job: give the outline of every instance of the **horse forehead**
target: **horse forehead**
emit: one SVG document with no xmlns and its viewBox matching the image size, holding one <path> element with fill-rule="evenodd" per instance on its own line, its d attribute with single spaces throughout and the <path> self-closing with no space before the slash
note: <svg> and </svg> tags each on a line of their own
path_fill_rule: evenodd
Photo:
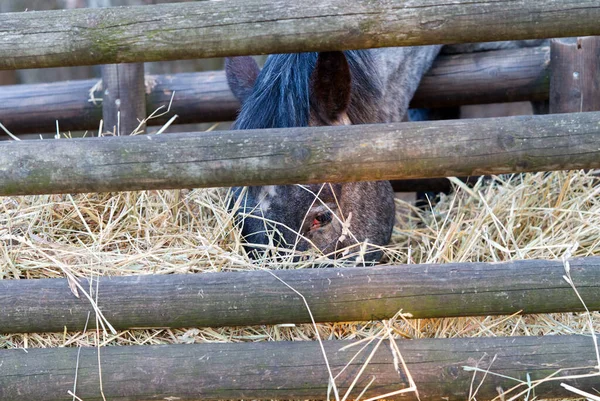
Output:
<svg viewBox="0 0 600 401">
<path fill-rule="evenodd" d="M 271 185 L 267 186 L 263 186 L 260 188 L 259 195 L 258 195 L 260 198 L 265 197 L 273 197 L 277 196 L 277 186 Z"/>
<path fill-rule="evenodd" d="M 253 196 L 259 200 L 264 199 L 283 198 L 295 196 L 306 193 L 306 190 L 299 186 L 293 185 L 267 185 L 253 188 Z"/>
<path fill-rule="evenodd" d="M 270 207 L 274 203 L 295 204 L 298 206 L 298 202 L 303 203 L 313 202 L 317 196 L 323 202 L 334 202 L 340 198 L 342 194 L 342 184 L 323 183 L 323 184 L 287 185 L 273 185 L 254 187 L 249 187 L 249 193 L 254 202 L 259 203 L 268 202 Z"/>
<path fill-rule="evenodd" d="M 335 199 L 340 197 L 341 195 L 342 184 L 324 183 L 322 184 L 314 184 L 306 185 L 305 188 L 319 197 L 322 201 L 331 201 Z"/>
</svg>

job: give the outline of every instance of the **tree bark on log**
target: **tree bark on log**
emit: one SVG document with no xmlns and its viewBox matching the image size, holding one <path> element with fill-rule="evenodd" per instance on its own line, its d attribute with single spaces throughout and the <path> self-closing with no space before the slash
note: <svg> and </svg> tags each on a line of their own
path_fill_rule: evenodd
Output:
<svg viewBox="0 0 600 401">
<path fill-rule="evenodd" d="M 0 143 L 0 196 L 36 194 L 95 192 L 251 185 L 263 185 L 405 179 L 459 176 L 473 176 L 536 171 L 600 168 L 600 112 L 465 120 L 327 127 L 313 127 L 176 134 L 154 136 L 114 137 L 52 140 L 8 141 Z"/>
<path fill-rule="evenodd" d="M 99 356 L 96 348 L 64 348 L 0 350 L 0 398 L 4 401 L 65 401 L 73 399 L 67 393 L 73 386 L 77 376 L 76 396 L 87 401 L 101 401 L 103 396 L 112 401 L 236 399 L 326 399 L 328 392 L 328 374 L 321 349 L 316 341 L 270 342 L 234 344 L 210 344 L 146 346 L 102 347 Z M 596 363 L 592 339 L 583 336 L 529 337 L 397 340 L 396 344 L 418 389 L 421 400 L 468 400 L 472 379 L 477 398 L 488 400 L 518 384 L 515 379 L 525 383 L 545 378 L 564 368 L 577 368 L 559 373 L 559 377 L 576 374 L 589 374 Z M 390 341 L 386 339 L 377 350 L 349 397 L 354 400 L 374 377 L 366 392 L 365 397 L 379 396 L 408 387 L 407 375 L 400 364 L 397 371 Z M 372 343 L 354 359 L 361 346 L 341 350 L 349 341 L 324 341 L 324 349 L 334 376 L 341 372 L 336 381 L 341 398 L 367 360 L 376 343 Z M 535 396 L 544 399 L 574 396 L 559 385 L 563 381 L 591 394 L 596 392 L 599 376 L 570 380 L 550 381 L 535 387 Z M 388 399 L 416 400 L 414 393 L 410 392 L 400 397 L 384 397 Z M 464 366 L 490 370 L 490 374 L 465 371 Z M 521 389 L 527 394 L 527 387 L 522 385 Z"/>
<path fill-rule="evenodd" d="M 97 9 L 82 9 L 0 14 L 0 26 L 12 28 L 3 33 L 0 43 L 0 69 L 10 69 L 97 64 L 108 64 L 275 53 L 284 53 L 437 44 L 595 35 L 600 35 L 600 4 L 595 0 L 536 0 L 500 0 L 488 2 L 426 0 L 414 3 L 398 0 L 379 2 L 360 0 L 349 2 L 341 0 L 306 0 L 300 3 L 291 1 L 234 0 L 225 2 L 197 2 Z"/>
<path fill-rule="evenodd" d="M 400 310 L 419 318 L 429 318 L 522 313 L 583 312 L 583 306 L 570 286 L 563 278 L 565 271 L 562 261 L 531 260 L 500 263 L 459 263 L 368 267 L 364 268 L 283 270 L 270 273 L 264 271 L 186 275 L 159 275 L 100 278 L 92 283 L 82 278 L 82 288 L 98 288 L 98 304 L 106 318 L 115 328 L 229 326 L 310 322 L 310 317 L 301 298 L 278 280 L 275 275 L 305 296 L 316 322 L 364 321 L 390 318 Z M 88 300 L 84 296 L 74 297 L 65 279 L 0 280 L 0 333 L 76 331 L 84 329 L 89 312 L 94 313 Z M 590 310 L 600 310 L 600 257 L 590 257 L 570 260 L 573 281 Z M 94 327 L 93 318 L 89 327 Z"/>
</svg>

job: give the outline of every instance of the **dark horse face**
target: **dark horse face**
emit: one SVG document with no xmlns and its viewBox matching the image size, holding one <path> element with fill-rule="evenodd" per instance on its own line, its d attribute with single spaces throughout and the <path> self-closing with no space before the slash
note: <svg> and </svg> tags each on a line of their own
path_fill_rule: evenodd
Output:
<svg viewBox="0 0 600 401">
<path fill-rule="evenodd" d="M 394 221 L 393 193 L 389 181 L 336 184 L 266 186 L 234 188 L 234 206 L 242 223 L 242 233 L 253 254 L 272 246 L 302 251 L 315 248 L 332 259 L 350 253 L 365 261 L 378 260 L 383 253 L 373 246 L 359 246 L 364 242 L 374 245 L 386 245 L 389 241 Z M 352 72 L 344 52 L 324 52 L 317 55 L 313 53 L 271 56 L 262 72 L 251 57 L 239 57 L 226 59 L 226 71 L 230 87 L 243 106 L 236 122 L 236 129 L 263 128 L 275 128 L 301 126 L 346 125 L 352 122 L 348 112 L 352 96 Z"/>
</svg>

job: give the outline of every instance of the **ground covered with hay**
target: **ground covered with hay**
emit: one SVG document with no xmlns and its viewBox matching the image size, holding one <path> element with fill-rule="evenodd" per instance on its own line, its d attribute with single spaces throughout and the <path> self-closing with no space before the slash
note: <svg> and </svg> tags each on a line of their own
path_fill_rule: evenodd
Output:
<svg viewBox="0 0 600 401">
<path fill-rule="evenodd" d="M 239 232 L 227 207 L 229 192 L 225 189 L 187 190 L 0 198 L 0 279 L 28 279 L 75 276 L 193 273 L 263 269 L 289 269 L 306 267 L 311 261 L 273 260 L 252 261 L 245 254 Z M 473 188 L 456 181 L 453 193 L 442 196 L 423 210 L 397 199 L 398 218 L 391 245 L 385 250 L 385 264 L 506 261 L 521 259 L 558 259 L 566 255 L 581 256 L 600 255 L 600 189 L 595 172 L 572 171 L 505 176 L 480 180 Z M 228 342 L 291 340 L 315 340 L 317 336 L 312 325 L 277 325 L 268 326 L 225 328 L 192 328 L 176 330 L 127 330 L 115 335 L 96 331 L 42 334 L 0 335 L 0 348 Z M 410 320 L 399 318 L 392 322 L 395 335 L 403 338 L 589 334 L 588 315 L 581 313 Z M 361 339 L 379 333 L 383 322 L 317 324 L 321 339 Z M 600 331 L 600 314 L 592 313 L 595 330 Z"/>
</svg>

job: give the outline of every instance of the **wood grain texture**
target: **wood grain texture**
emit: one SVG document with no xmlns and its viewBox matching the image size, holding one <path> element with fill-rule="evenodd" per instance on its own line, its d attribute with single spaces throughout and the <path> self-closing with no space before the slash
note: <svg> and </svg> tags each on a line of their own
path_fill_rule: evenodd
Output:
<svg viewBox="0 0 600 401">
<path fill-rule="evenodd" d="M 45 133 L 56 132 L 56 120 L 59 121 L 61 131 L 88 130 L 98 131 L 99 122 L 102 118 L 102 102 L 91 102 L 90 91 L 99 81 L 92 79 L 42 84 L 23 84 L 0 87 L 0 121 L 14 134 Z M 101 93 L 96 91 L 95 95 L 101 100 Z"/>
<path fill-rule="evenodd" d="M 104 132 L 110 132 L 116 135 L 129 135 L 135 132 L 140 133 L 145 133 L 145 124 L 140 124 L 146 117 L 145 86 L 144 63 L 134 63 L 132 64 L 114 64 L 102 66 L 102 78 L 103 96 L 102 105 L 104 128 Z"/>
<path fill-rule="evenodd" d="M 316 341 L 295 342 L 261 342 L 257 343 L 103 347 L 98 357 L 96 348 L 64 348 L 0 350 L 0 398 L 4 401 L 62 401 L 73 400 L 66 392 L 72 390 L 77 367 L 77 396 L 87 401 L 100 401 L 99 358 L 101 363 L 102 385 L 106 399 L 113 401 L 236 399 L 327 399 L 328 376 L 321 349 Z M 464 366 L 486 369 L 491 366 L 490 371 L 524 381 L 541 379 L 553 374 L 560 368 L 580 368 L 558 374 L 588 374 L 596 362 L 592 339 L 583 336 L 533 337 L 398 340 L 397 345 L 418 388 L 421 400 L 464 400 L 468 398 L 473 372 L 465 371 Z M 376 378 L 364 397 L 378 396 L 407 387 L 406 375 L 396 371 L 390 345 L 387 339 L 377 350 L 349 397 L 354 400 L 372 378 Z M 356 376 L 374 347 L 373 342 L 352 361 L 360 346 L 341 351 L 350 341 L 325 341 L 324 346 L 333 374 L 337 375 L 349 363 L 336 381 L 342 395 Z M 560 382 L 565 382 L 592 394 L 599 381 L 597 377 L 555 381 L 535 387 L 535 395 L 544 399 L 573 396 L 560 387 Z M 505 391 L 517 384 L 513 380 L 489 374 L 482 380 L 483 374 L 475 376 L 474 389 L 482 382 L 477 392 L 477 399 L 488 400 L 498 395 L 498 388 Z M 400 399 L 413 401 L 417 399 L 411 392 Z"/>
<path fill-rule="evenodd" d="M 424 76 L 410 107 L 441 107 L 526 100 L 543 100 L 548 98 L 549 62 L 549 47 L 540 47 L 447 56 L 442 55 L 437 58 L 428 74 Z M 0 88 L 0 121 L 15 134 L 54 132 L 57 119 L 63 131 L 88 130 L 97 131 L 102 114 L 101 103 L 90 102 L 89 90 L 97 84 L 96 80 L 59 82 L 51 84 L 15 85 Z M 150 120 L 148 125 L 163 125 L 173 115 L 179 115 L 175 123 L 183 124 L 226 121 L 234 120 L 240 106 L 228 87 L 224 72 L 223 71 L 188 73 L 169 75 L 147 75 L 146 80 L 146 109 L 150 114 L 162 106 L 167 107 L 173 98 L 171 111 L 168 115 Z M 101 92 L 96 92 L 95 97 L 101 96 Z"/>
<path fill-rule="evenodd" d="M 411 107 L 426 107 L 430 108 L 459 106 L 463 105 L 525 101 L 539 101 L 548 99 L 550 54 L 549 47 L 530 48 L 479 52 L 467 54 L 439 56 L 433 66 L 423 78 L 417 91 L 411 102 Z"/>
<path fill-rule="evenodd" d="M 600 35 L 600 4 L 595 0 L 507 0 L 485 1 L 458 0 L 450 2 L 438 0 L 407 1 L 401 0 L 373 1 L 319 0 L 291 1 L 234 0 L 225 2 L 198 2 L 98 9 L 82 9 L 0 14 L 0 26 L 9 28 L 0 31 L 0 69 L 10 69 L 170 60 L 240 55 L 352 49 L 415 45 L 473 42 L 593 35 Z"/>
<path fill-rule="evenodd" d="M 533 171 L 544 171 L 600 167 L 600 112 L 528 116 L 466 120 L 331 127 L 313 127 L 260 130 L 228 131 L 148 136 L 22 141 L 6 141 L 0 144 L 0 195 L 12 195 L 120 191 L 180 188 L 358 181 L 484 175 Z"/>
<path fill-rule="evenodd" d="M 591 37 L 579 38 L 575 41 L 571 40 L 555 39 L 551 40 L 551 54 L 550 109 L 550 113 L 561 113 L 595 111 L 600 111 L 600 37 Z"/>
<path fill-rule="evenodd" d="M 277 271 L 273 273 L 304 295 L 317 322 L 362 321 L 389 318 L 400 310 L 421 318 L 447 317 L 525 313 L 546 313 L 584 310 L 574 291 L 563 279 L 564 267 L 561 261 L 532 260 L 501 263 L 465 263 L 315 269 Z M 98 304 L 111 324 L 118 329 L 141 327 L 171 327 L 228 326 L 310 322 L 309 316 L 300 297 L 267 272 L 256 272 L 116 277 L 106 277 L 90 286 L 86 280 L 81 280 L 84 288 L 98 288 Z M 94 313 L 87 299 L 74 297 L 65 279 L 46 279 L 42 280 L 0 280 L 0 332 L 8 333 L 27 332 L 61 332 L 66 328 L 72 331 L 84 329 L 89 312 Z M 600 310 L 600 257 L 575 259 L 570 262 L 573 280 L 589 309 Z"/>
<path fill-rule="evenodd" d="M 102 86 L 90 96 L 90 90 L 98 84 L 99 80 L 92 79 L 44 84 L 13 85 L 0 87 L 0 121 L 14 134 L 43 133 L 55 131 L 55 121 L 59 120 L 61 131 L 89 130 L 97 132 L 102 115 Z M 150 114 L 162 106 L 164 112 L 173 97 L 172 111 L 166 116 L 150 120 L 148 125 L 163 125 L 175 114 L 179 115 L 175 123 L 185 124 L 234 120 L 240 104 L 230 91 L 223 72 L 201 72 L 170 75 L 147 75 L 145 81 L 146 109 Z M 91 101 L 92 97 L 98 100 Z"/>
</svg>

